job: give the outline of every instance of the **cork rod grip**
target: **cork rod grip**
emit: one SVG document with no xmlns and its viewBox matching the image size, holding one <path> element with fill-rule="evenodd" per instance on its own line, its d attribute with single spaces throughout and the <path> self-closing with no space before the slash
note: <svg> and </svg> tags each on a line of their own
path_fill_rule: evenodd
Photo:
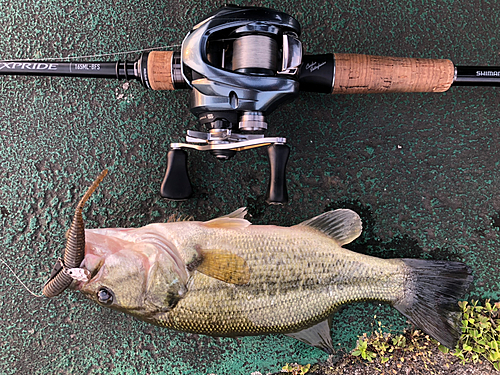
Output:
<svg viewBox="0 0 500 375">
<path fill-rule="evenodd" d="M 334 54 L 335 62 L 335 77 L 332 94 L 375 93 L 408 92 L 443 92 L 449 89 L 453 82 L 455 71 L 453 63 L 449 60 L 441 59 L 430 59 L 387 57 L 353 54 Z"/>
<path fill-rule="evenodd" d="M 150 85 L 153 90 L 174 90 L 172 75 L 172 61 L 173 51 L 154 51 L 149 53 L 147 64 L 148 80 Z"/>
</svg>

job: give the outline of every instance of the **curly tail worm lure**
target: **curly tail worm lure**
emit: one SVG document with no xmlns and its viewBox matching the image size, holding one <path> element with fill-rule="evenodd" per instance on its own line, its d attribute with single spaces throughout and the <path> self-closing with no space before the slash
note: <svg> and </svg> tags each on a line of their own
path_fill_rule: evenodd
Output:
<svg viewBox="0 0 500 375">
<path fill-rule="evenodd" d="M 85 244 L 85 228 L 82 215 L 82 211 L 85 204 L 106 175 L 108 170 L 104 169 L 87 191 L 78 204 L 76 208 L 72 223 L 68 232 L 66 246 L 64 252 L 63 259 L 59 258 L 53 269 L 50 277 L 43 289 L 43 295 L 50 297 L 55 297 L 61 293 L 70 286 L 75 277 L 83 277 L 83 275 L 75 275 L 74 269 L 79 267 L 84 258 Z"/>
</svg>

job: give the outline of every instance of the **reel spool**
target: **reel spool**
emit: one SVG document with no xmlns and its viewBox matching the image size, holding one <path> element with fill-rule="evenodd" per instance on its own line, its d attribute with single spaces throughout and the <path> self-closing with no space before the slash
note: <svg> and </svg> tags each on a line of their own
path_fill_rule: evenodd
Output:
<svg viewBox="0 0 500 375">
<path fill-rule="evenodd" d="M 233 44 L 233 58 L 232 67 L 235 72 L 259 75 L 273 75 L 276 70 L 277 72 L 277 61 L 278 49 L 277 42 L 271 37 L 264 35 L 245 35 L 236 39 Z"/>
<path fill-rule="evenodd" d="M 263 133 L 267 130 L 266 116 L 284 102 L 292 100 L 299 92 L 297 73 L 302 60 L 302 46 L 298 39 L 300 27 L 297 21 L 287 14 L 268 9 L 227 6 L 196 25 L 183 42 L 181 54 L 183 77 L 191 89 L 190 110 L 198 119 L 203 131 L 187 131 L 186 143 L 172 143 L 167 156 L 167 171 L 161 187 L 161 196 L 173 200 L 184 200 L 191 196 L 192 190 L 187 171 L 187 153 L 182 149 L 193 149 L 201 151 L 209 151 L 219 160 L 229 160 L 239 151 L 257 147 L 267 146 L 270 165 L 270 179 L 266 201 L 271 204 L 281 204 L 287 201 L 285 169 L 289 154 L 289 148 L 284 137 L 265 137 Z"/>
</svg>

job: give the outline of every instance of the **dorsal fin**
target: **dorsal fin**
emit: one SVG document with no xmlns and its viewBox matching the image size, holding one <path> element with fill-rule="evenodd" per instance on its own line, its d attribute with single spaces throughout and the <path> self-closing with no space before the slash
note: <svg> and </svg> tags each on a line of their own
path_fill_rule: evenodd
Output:
<svg viewBox="0 0 500 375">
<path fill-rule="evenodd" d="M 171 215 L 170 215 L 167 220 L 167 223 L 178 222 L 188 221 L 192 221 L 194 220 L 192 216 L 188 215 L 183 215 L 179 213 L 175 213 Z"/>
<path fill-rule="evenodd" d="M 227 228 L 240 229 L 245 228 L 252 224 L 247 220 L 243 218 L 247 213 L 246 207 L 243 207 L 236 210 L 229 214 L 207 221 L 203 223 L 205 226 L 213 228 Z"/>
<path fill-rule="evenodd" d="M 226 215 L 222 216 L 223 217 L 234 218 L 238 218 L 242 219 L 246 216 L 247 212 L 247 208 L 246 207 L 242 207 Z"/>
<path fill-rule="evenodd" d="M 244 285 L 249 282 L 250 275 L 250 271 L 246 261 L 242 258 L 225 250 L 215 249 L 201 250 L 202 259 L 201 263 L 197 266 L 196 270 L 206 275 L 231 284 Z"/>
<path fill-rule="evenodd" d="M 357 213 L 348 209 L 338 209 L 336 210 L 327 212 L 298 224 L 298 226 L 308 226 L 318 230 L 331 237 L 341 246 L 350 243 L 360 235 L 362 231 L 362 223 L 361 219 Z"/>
</svg>

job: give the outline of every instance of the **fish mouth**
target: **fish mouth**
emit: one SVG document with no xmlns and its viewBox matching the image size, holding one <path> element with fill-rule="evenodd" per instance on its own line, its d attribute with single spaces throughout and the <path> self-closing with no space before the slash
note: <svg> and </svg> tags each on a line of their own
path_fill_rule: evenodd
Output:
<svg viewBox="0 0 500 375">
<path fill-rule="evenodd" d="M 86 273 L 87 277 L 83 279 L 75 281 L 71 286 L 71 288 L 82 292 L 85 294 L 92 294 L 93 286 L 99 282 L 105 269 L 106 259 L 113 254 L 118 253 L 119 251 L 127 246 L 127 242 L 108 234 L 100 234 L 98 229 L 85 230 L 86 234 L 86 240 L 84 256 L 79 266 L 82 271 Z M 121 231 L 120 228 L 115 231 Z"/>
<path fill-rule="evenodd" d="M 112 309 L 119 310 L 144 318 L 171 309 L 171 305 L 185 293 L 184 286 L 187 282 L 189 276 L 180 254 L 173 243 L 164 236 L 158 234 L 149 228 L 100 228 L 86 230 L 86 238 L 85 257 L 80 267 L 89 273 L 89 279 L 84 281 L 75 281 L 70 288 L 77 290 L 93 301 Z M 113 295 L 110 302 L 102 301 L 102 293 Z M 169 303 L 165 306 L 165 300 L 169 296 Z"/>
<path fill-rule="evenodd" d="M 49 279 L 45 284 L 43 290 L 43 294 L 49 298 L 57 296 L 67 289 L 72 283 L 75 280 L 71 273 L 71 269 L 78 268 L 83 260 L 85 251 L 85 229 L 82 214 L 83 208 L 86 202 L 106 175 L 109 170 L 105 169 L 100 174 L 81 199 L 76 208 L 72 223 L 68 232 L 66 245 L 63 257 L 58 259 L 51 272 Z"/>
</svg>

